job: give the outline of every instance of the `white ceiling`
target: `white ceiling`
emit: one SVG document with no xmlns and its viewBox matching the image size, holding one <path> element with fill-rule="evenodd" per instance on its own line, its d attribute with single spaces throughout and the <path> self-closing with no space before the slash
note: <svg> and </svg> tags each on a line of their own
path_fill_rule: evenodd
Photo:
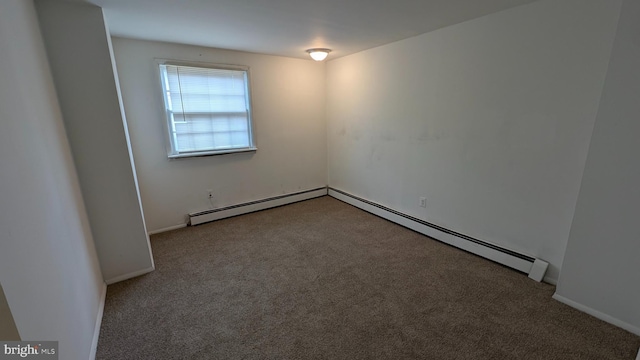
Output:
<svg viewBox="0 0 640 360">
<path fill-rule="evenodd" d="M 333 49 L 330 59 L 346 55 L 517 6 L 536 0 L 204 0 L 79 0 L 103 7 L 112 35 L 116 36 L 190 44 L 301 58 L 307 58 L 306 49 L 314 47 L 327 47 Z"/>
</svg>

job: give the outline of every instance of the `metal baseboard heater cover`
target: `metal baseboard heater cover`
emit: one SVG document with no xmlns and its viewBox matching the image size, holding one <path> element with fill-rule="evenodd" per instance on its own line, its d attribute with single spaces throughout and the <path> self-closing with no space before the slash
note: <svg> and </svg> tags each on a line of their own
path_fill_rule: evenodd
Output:
<svg viewBox="0 0 640 360">
<path fill-rule="evenodd" d="M 327 195 L 327 187 L 312 189 L 258 200 L 205 211 L 197 212 L 189 214 L 189 225 L 193 226 L 212 221 L 244 214 L 293 203 L 318 197 Z"/>
<path fill-rule="evenodd" d="M 328 195 L 354 206 L 437 240 L 517 270 L 526 274 L 535 281 L 542 281 L 548 267 L 548 262 L 484 241 L 459 233 L 408 215 L 384 206 L 337 189 L 328 187 Z"/>
</svg>

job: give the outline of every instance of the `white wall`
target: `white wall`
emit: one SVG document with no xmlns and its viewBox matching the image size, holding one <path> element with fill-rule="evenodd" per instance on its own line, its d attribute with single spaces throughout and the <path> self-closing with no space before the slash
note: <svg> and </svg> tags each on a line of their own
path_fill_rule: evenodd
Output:
<svg viewBox="0 0 640 360">
<path fill-rule="evenodd" d="M 327 97 L 329 185 L 461 233 L 532 255 L 550 262 L 547 281 L 557 279 L 569 233 L 581 177 L 620 9 L 621 1 L 581 0 L 543 0 L 327 62 Z M 419 196 L 427 197 L 427 209 L 418 207 Z"/>
<path fill-rule="evenodd" d="M 101 296 L 104 286 L 61 116 L 32 1 L 16 0 L 2 0 L 0 4 L 0 120 L 2 127 L 0 134 L 0 240 L 0 279 L 20 335 L 24 340 L 56 340 L 60 342 L 60 359 L 89 359 Z"/>
<path fill-rule="evenodd" d="M 110 51 L 110 36 L 105 26 L 102 9 L 93 5 L 46 1 L 36 2 L 48 55 L 81 185 L 104 279 L 109 283 L 153 270 L 153 262 L 140 203 L 133 164 L 131 160 L 126 124 L 121 110 L 116 77 Z"/>
<path fill-rule="evenodd" d="M 640 118 L 640 2 L 633 0 L 625 0 L 623 7 L 610 63 L 590 146 L 563 266 L 556 294 L 574 303 L 573 305 L 614 323 L 640 335 L 640 231 L 638 227 L 640 216 Z"/>
<path fill-rule="evenodd" d="M 214 195 L 213 206 L 218 207 L 326 186 L 325 72 L 324 64 L 311 61 L 159 42 L 114 38 L 113 43 L 138 176 L 147 225 L 150 232 L 186 223 L 186 214 L 211 208 L 206 189 L 212 189 Z M 164 131 L 165 121 L 159 80 L 154 58 L 242 65 L 250 66 L 251 90 L 257 152 L 171 160 L 167 159 Z"/>
</svg>

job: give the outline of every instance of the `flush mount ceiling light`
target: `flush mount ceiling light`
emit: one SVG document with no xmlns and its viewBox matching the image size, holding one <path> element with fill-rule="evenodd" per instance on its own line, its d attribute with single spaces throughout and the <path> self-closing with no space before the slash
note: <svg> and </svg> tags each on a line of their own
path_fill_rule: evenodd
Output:
<svg viewBox="0 0 640 360">
<path fill-rule="evenodd" d="M 312 48 L 305 51 L 310 55 L 313 60 L 317 61 L 321 61 L 325 59 L 331 51 L 330 49 L 322 48 Z"/>
</svg>

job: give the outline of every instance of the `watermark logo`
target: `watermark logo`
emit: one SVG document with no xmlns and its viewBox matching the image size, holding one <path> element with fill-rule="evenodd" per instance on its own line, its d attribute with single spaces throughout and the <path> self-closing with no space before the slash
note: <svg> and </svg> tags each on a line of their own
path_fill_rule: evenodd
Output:
<svg viewBox="0 0 640 360">
<path fill-rule="evenodd" d="M 0 341 L 0 360 L 11 359 L 39 359 L 58 360 L 58 341 Z"/>
</svg>

